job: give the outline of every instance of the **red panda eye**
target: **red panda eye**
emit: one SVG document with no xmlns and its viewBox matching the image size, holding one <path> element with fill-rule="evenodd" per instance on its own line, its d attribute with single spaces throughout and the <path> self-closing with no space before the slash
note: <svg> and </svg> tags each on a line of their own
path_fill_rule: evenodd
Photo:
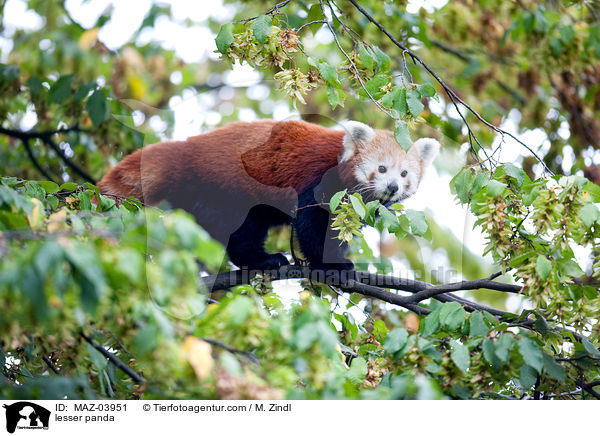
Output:
<svg viewBox="0 0 600 436">
<path fill-rule="evenodd" d="M 388 169 L 384 166 L 382 165 L 378 167 L 378 171 L 381 173 L 385 173 L 387 170 Z"/>
<path fill-rule="evenodd" d="M 407 176 L 407 172 L 408 171 L 404 170 L 401 172 L 401 177 L 405 177 Z"/>
</svg>

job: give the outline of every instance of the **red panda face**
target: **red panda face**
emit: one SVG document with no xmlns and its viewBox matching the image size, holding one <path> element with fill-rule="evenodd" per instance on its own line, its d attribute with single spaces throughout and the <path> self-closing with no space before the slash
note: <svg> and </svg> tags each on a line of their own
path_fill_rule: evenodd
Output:
<svg viewBox="0 0 600 436">
<path fill-rule="evenodd" d="M 416 192 L 425 170 L 438 153 L 440 146 L 439 142 L 431 138 L 422 138 L 416 141 L 407 153 L 396 143 L 392 131 L 374 130 L 364 124 L 356 122 L 349 122 L 345 125 L 347 131 L 344 141 L 344 153 L 341 160 L 350 162 L 353 168 L 354 177 L 359 184 L 356 191 L 361 193 L 366 199 L 379 199 L 383 204 L 388 205 L 400 202 L 411 196 Z"/>
</svg>

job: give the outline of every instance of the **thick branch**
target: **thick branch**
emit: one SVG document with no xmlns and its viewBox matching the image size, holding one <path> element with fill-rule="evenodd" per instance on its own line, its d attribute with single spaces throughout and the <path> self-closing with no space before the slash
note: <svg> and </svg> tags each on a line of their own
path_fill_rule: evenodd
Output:
<svg viewBox="0 0 600 436">
<path fill-rule="evenodd" d="M 503 316 L 506 312 L 475 303 L 447 293 L 462 290 L 491 289 L 503 292 L 518 293 L 521 288 L 516 285 L 494 282 L 495 274 L 489 278 L 471 281 L 465 281 L 440 285 L 433 285 L 429 283 L 416 280 L 405 279 L 386 275 L 357 271 L 344 277 L 344 272 L 337 274 L 330 274 L 324 271 L 312 270 L 306 267 L 289 265 L 276 270 L 267 271 L 247 270 L 236 270 L 208 276 L 202 278 L 205 285 L 210 291 L 225 289 L 241 284 L 249 284 L 256 275 L 263 275 L 273 280 L 300 279 L 304 278 L 317 282 L 338 286 L 345 292 L 356 293 L 381 300 L 407 309 L 419 314 L 425 314 L 430 313 L 428 309 L 418 306 L 419 302 L 429 298 L 435 298 L 443 302 L 455 301 L 466 307 L 467 310 L 484 310 L 495 316 Z M 399 295 L 387 289 L 394 289 L 414 293 L 409 296 Z"/>
</svg>

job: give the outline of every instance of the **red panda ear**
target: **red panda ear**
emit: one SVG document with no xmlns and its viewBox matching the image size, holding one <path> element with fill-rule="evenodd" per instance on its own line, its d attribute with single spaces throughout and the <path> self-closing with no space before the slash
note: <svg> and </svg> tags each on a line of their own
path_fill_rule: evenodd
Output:
<svg viewBox="0 0 600 436">
<path fill-rule="evenodd" d="M 424 162 L 425 167 L 433 161 L 437 155 L 441 146 L 441 145 L 436 139 L 430 138 L 420 138 L 412 144 L 416 148 Z"/>
<path fill-rule="evenodd" d="M 356 148 L 359 144 L 365 144 L 371 141 L 375 136 L 374 130 L 369 126 L 363 123 L 355 121 L 346 121 L 342 126 L 346 133 L 343 140 L 344 151 L 340 161 L 343 162 L 348 161 L 354 155 Z"/>
</svg>

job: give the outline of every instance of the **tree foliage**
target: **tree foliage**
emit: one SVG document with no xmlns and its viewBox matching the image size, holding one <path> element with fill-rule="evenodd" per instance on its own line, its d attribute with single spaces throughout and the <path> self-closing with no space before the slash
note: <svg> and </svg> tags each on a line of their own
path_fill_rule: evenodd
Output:
<svg viewBox="0 0 600 436">
<path fill-rule="evenodd" d="M 266 0 L 231 3 L 236 15 L 224 23 L 211 18 L 199 24 L 213 32 L 215 52 L 198 63 L 184 63 L 175 51 L 140 36 L 174 14 L 169 6 L 154 3 L 127 43 L 115 49 L 107 47 L 97 35 L 111 17 L 107 9 L 90 28 L 82 26 L 62 3 L 30 0 L 26 5 L 45 22 L 37 31 L 4 21 L 1 37 L 13 43 L 0 64 L 0 275 L 0 396 L 10 398 L 351 398 L 374 399 L 427 398 L 600 398 L 600 251 L 600 189 L 597 184 L 600 106 L 600 6 L 595 2 L 506 2 L 454 0 L 437 9 L 412 11 L 410 2 L 334 0 L 270 3 Z M 351 243 L 352 257 L 364 275 L 336 287 L 295 268 L 241 278 L 222 269 L 223 248 L 185 213 L 148 207 L 136 199 L 101 195 L 94 185 L 108 167 L 133 150 L 174 133 L 176 103 L 189 95 L 199 98 L 223 122 L 240 118 L 243 109 L 261 117 L 272 117 L 277 107 L 297 107 L 305 119 L 331 125 L 330 119 L 352 118 L 394 131 L 397 143 L 406 150 L 419 136 L 443 136 L 444 153 L 437 172 L 452 176 L 450 187 L 458 203 L 467 207 L 486 243 L 485 258 L 474 254 L 427 213 L 397 204 L 392 211 L 349 190 L 335 194 L 329 204 L 340 239 Z M 228 80 L 228 72 L 242 63 L 259 71 L 270 96 L 266 100 Z M 465 280 L 453 283 L 427 273 L 427 259 L 417 254 L 418 246 L 442 253 Z M 301 286 L 290 303 L 275 281 L 295 272 Z M 291 251 L 289 228 L 269 236 L 269 249 Z M 399 279 L 389 275 L 399 260 L 413 271 L 417 280 Z M 516 314 L 506 310 L 507 294 L 522 302 Z M 504 162 L 502 151 L 509 147 L 518 150 L 516 162 Z M 369 243 L 368 233 L 382 235 L 378 255 Z M 467 149 L 464 168 L 451 161 Z M 454 291 L 470 290 L 469 299 Z"/>
</svg>

